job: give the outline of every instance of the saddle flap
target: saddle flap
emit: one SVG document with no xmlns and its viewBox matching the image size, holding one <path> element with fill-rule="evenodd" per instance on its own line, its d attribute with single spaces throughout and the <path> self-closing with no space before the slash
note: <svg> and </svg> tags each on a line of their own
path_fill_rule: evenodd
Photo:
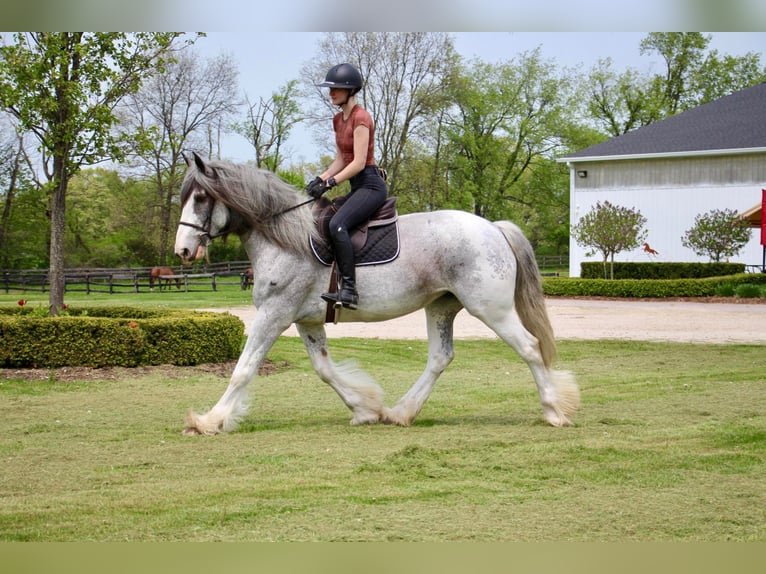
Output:
<svg viewBox="0 0 766 574">
<path fill-rule="evenodd" d="M 346 196 L 342 196 L 331 200 L 323 196 L 314 203 L 313 210 L 318 232 L 320 237 L 324 242 L 329 243 L 329 223 L 331 219 L 340 208 L 346 202 Z M 352 237 L 352 243 L 357 244 L 359 240 L 354 242 L 353 236 L 360 232 L 364 237 L 368 227 L 374 227 L 386 225 L 393 223 L 398 220 L 398 213 L 396 209 L 396 197 L 393 196 L 386 199 L 383 205 L 371 216 L 370 220 L 361 225 L 351 233 Z M 365 245 L 363 240 L 361 246 Z"/>
<path fill-rule="evenodd" d="M 354 248 L 357 265 L 376 264 L 388 262 L 396 258 L 399 252 L 397 223 L 398 215 L 396 208 L 396 197 L 390 197 L 373 215 L 371 219 L 360 226 L 352 230 L 350 234 L 351 243 Z M 329 230 L 329 224 L 331 219 L 345 201 L 347 197 L 343 196 L 333 200 L 323 197 L 316 201 L 313 207 L 313 211 L 319 237 L 319 241 L 310 240 L 312 250 L 319 261 L 329 266 L 335 258 L 332 252 Z"/>
</svg>

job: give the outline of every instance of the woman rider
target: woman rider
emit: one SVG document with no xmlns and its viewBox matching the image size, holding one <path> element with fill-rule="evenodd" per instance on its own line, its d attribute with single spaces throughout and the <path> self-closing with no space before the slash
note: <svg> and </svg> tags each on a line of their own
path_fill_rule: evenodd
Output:
<svg viewBox="0 0 766 574">
<path fill-rule="evenodd" d="M 326 170 L 306 186 L 307 193 L 317 199 L 329 189 L 348 179 L 351 188 L 344 203 L 330 221 L 330 236 L 341 281 L 338 293 L 322 293 L 323 299 L 338 306 L 356 309 L 358 301 L 355 279 L 355 265 L 353 247 L 350 240 L 350 231 L 366 221 L 386 201 L 388 190 L 374 159 L 374 125 L 370 114 L 357 102 L 356 95 L 362 88 L 362 78 L 360 73 L 352 64 L 342 63 L 331 68 L 320 86 L 330 88 L 329 96 L 333 105 L 341 109 L 333 118 L 336 147 L 336 157 Z"/>
</svg>

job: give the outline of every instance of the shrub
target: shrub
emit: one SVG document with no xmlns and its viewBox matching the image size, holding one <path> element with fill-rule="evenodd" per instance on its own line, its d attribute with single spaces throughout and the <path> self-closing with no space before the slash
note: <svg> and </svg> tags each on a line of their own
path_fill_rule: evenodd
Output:
<svg viewBox="0 0 766 574">
<path fill-rule="evenodd" d="M 735 288 L 740 285 L 747 283 L 752 283 L 758 285 L 766 285 L 766 274 L 747 274 L 743 273 L 724 277 L 712 277 L 696 279 L 669 279 L 665 280 L 655 279 L 638 280 L 632 279 L 616 280 L 572 278 L 543 278 L 543 294 L 551 296 L 595 296 L 629 298 L 697 297 L 708 297 L 716 295 L 716 289 L 725 284 L 730 284 Z"/>
<path fill-rule="evenodd" d="M 188 365 L 229 360 L 239 355 L 244 335 L 244 324 L 236 317 L 227 313 L 176 311 L 152 311 L 124 307 L 76 309 L 69 308 L 66 315 L 55 317 L 45 317 L 35 313 L 32 308 L 0 308 L 0 367 L 37 367 L 88 366 L 92 367 L 153 365 L 162 364 Z"/>
<path fill-rule="evenodd" d="M 758 285 L 750 283 L 746 283 L 737 286 L 735 290 L 736 296 L 742 298 L 761 298 L 761 287 Z"/>
<path fill-rule="evenodd" d="M 729 283 L 724 283 L 716 287 L 715 291 L 715 295 L 721 297 L 731 297 L 735 296 L 735 290 L 736 292 L 735 286 Z"/>
<path fill-rule="evenodd" d="M 715 277 L 745 273 L 745 263 L 733 263 L 723 262 L 715 263 L 693 262 L 614 262 L 614 279 L 669 279 Z M 581 262 L 581 278 L 598 279 L 604 278 L 603 269 L 603 264 L 599 262 Z"/>
</svg>

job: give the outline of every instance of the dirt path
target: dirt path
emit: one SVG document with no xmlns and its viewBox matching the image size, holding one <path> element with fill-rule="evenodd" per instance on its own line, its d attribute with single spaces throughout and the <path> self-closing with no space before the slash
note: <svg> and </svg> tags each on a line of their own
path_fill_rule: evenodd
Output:
<svg viewBox="0 0 766 574">
<path fill-rule="evenodd" d="M 590 300 L 547 298 L 546 304 L 557 339 L 612 339 L 714 343 L 766 343 L 766 305 L 760 304 L 665 301 Z M 326 328 L 329 337 L 354 337 L 404 339 L 426 339 L 425 315 L 422 310 L 404 317 L 379 323 L 347 323 L 329 324 Z M 462 310 L 455 322 L 455 338 L 474 338 L 495 337 L 496 335 L 480 321 Z M 234 307 L 227 310 L 241 318 L 248 326 L 255 313 L 255 307 Z M 285 332 L 285 336 L 297 336 L 297 330 L 292 326 Z"/>
</svg>

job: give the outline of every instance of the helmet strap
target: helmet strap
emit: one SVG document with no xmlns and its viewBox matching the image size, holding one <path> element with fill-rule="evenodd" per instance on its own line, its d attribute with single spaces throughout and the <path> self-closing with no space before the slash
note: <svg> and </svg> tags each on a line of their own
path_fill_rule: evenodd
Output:
<svg viewBox="0 0 766 574">
<path fill-rule="evenodd" d="M 350 88 L 346 90 L 347 92 L 347 96 L 345 100 L 339 104 L 338 105 L 339 109 L 346 105 L 349 101 L 356 93 L 353 88 Z"/>
</svg>

